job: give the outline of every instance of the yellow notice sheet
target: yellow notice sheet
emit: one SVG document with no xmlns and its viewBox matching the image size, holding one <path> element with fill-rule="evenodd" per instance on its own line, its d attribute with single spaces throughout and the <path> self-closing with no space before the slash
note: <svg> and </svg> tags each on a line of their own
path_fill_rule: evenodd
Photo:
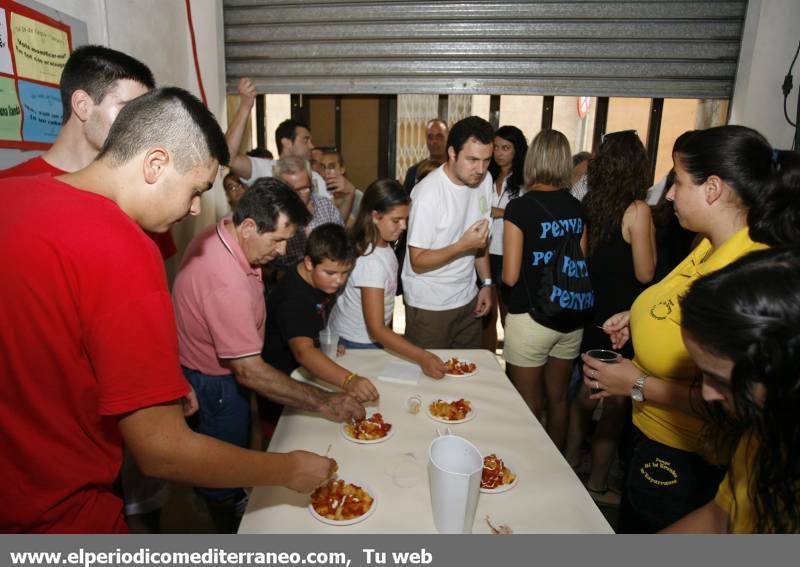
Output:
<svg viewBox="0 0 800 567">
<path fill-rule="evenodd" d="M 68 37 L 66 32 L 27 17 L 12 12 L 10 22 L 17 73 L 20 78 L 26 78 L 49 83 L 58 84 L 64 66 L 70 54 Z"/>
<path fill-rule="evenodd" d="M 0 77 L 0 140 L 9 141 L 20 141 L 21 113 L 20 105 L 17 95 L 13 78 Z"/>
</svg>

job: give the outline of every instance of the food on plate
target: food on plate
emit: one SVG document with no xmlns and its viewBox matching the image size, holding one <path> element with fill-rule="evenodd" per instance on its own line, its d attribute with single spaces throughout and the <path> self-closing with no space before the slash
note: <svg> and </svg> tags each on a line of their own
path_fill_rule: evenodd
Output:
<svg viewBox="0 0 800 567">
<path fill-rule="evenodd" d="M 462 398 L 454 401 L 448 402 L 440 399 L 431 403 L 429 408 L 431 415 L 449 421 L 457 421 L 465 419 L 472 410 L 471 402 Z"/>
<path fill-rule="evenodd" d="M 318 514 L 330 520 L 339 521 L 351 520 L 362 516 L 368 512 L 373 504 L 373 497 L 358 485 L 344 482 L 346 481 L 332 479 L 316 489 L 311 496 L 311 505 Z"/>
<path fill-rule="evenodd" d="M 452 375 L 462 375 L 474 373 L 476 369 L 476 364 L 471 362 L 461 361 L 456 357 L 452 357 L 446 361 L 446 373 Z"/>
<path fill-rule="evenodd" d="M 515 481 L 516 476 L 495 453 L 484 456 L 482 474 L 480 487 L 486 489 L 495 489 L 505 485 L 510 485 Z"/>
<path fill-rule="evenodd" d="M 361 420 L 353 420 L 344 426 L 347 435 L 357 440 L 368 441 L 380 439 L 386 437 L 391 429 L 392 425 L 384 422 L 381 413 L 374 413 L 371 417 Z"/>
</svg>

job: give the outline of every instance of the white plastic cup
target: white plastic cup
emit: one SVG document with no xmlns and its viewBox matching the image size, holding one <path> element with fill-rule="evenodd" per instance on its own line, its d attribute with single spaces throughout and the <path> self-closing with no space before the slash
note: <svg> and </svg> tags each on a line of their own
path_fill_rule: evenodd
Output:
<svg viewBox="0 0 800 567">
<path fill-rule="evenodd" d="M 328 328 L 321 330 L 319 335 L 320 349 L 331 359 L 336 360 L 339 339 L 338 334 Z"/>
<path fill-rule="evenodd" d="M 444 435 L 433 440 L 429 449 L 429 462 L 428 466 L 431 502 L 435 527 L 439 533 L 450 534 L 468 534 L 472 531 L 480 490 L 480 482 L 483 466 L 483 458 L 477 448 L 465 439 L 452 435 Z"/>
</svg>

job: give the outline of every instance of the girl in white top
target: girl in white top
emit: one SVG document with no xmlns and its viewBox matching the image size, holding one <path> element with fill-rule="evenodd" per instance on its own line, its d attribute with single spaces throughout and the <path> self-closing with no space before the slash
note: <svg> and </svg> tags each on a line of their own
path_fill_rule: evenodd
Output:
<svg viewBox="0 0 800 567">
<path fill-rule="evenodd" d="M 425 374 L 433 378 L 441 378 L 445 371 L 444 362 L 434 354 L 412 344 L 389 327 L 393 312 L 397 281 L 398 263 L 390 243 L 396 242 L 406 227 L 409 212 L 410 200 L 400 183 L 392 179 L 381 179 L 372 183 L 364 193 L 361 206 L 351 231 L 357 259 L 344 290 L 339 296 L 331 318 L 332 329 L 338 334 L 343 345 L 350 348 L 387 348 L 418 363 Z"/>
<path fill-rule="evenodd" d="M 520 188 L 524 185 L 523 176 L 524 163 L 527 150 L 527 143 L 523 132 L 515 126 L 506 125 L 499 128 L 495 133 L 493 157 L 488 168 L 494 183 L 492 194 L 490 238 L 489 247 L 491 275 L 493 281 L 500 286 L 502 282 L 503 238 L 503 219 L 505 208 L 509 201 L 520 195 Z M 507 311 L 501 290 L 497 286 L 492 288 L 494 305 L 497 305 L 483 319 L 483 347 L 494 353 L 497 347 L 497 319 L 499 311 L 502 326 L 505 327 L 505 318 Z"/>
</svg>

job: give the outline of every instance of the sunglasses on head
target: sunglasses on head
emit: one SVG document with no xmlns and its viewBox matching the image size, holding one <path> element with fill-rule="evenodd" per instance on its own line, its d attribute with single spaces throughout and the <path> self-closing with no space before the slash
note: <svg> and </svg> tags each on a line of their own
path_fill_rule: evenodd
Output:
<svg viewBox="0 0 800 567">
<path fill-rule="evenodd" d="M 627 129 L 629 130 L 624 130 L 607 133 L 602 136 L 601 141 L 603 142 L 610 137 L 618 135 L 630 133 L 637 134 L 637 130 L 633 129 Z"/>
</svg>

